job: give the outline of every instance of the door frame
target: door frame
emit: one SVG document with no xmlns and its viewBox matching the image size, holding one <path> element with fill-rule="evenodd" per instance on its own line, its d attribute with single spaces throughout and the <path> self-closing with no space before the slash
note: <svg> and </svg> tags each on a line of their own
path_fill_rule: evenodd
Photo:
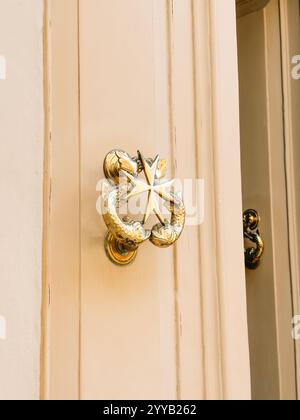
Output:
<svg viewBox="0 0 300 420">
<path fill-rule="evenodd" d="M 262 228 L 266 245 L 265 262 L 259 270 L 248 272 L 247 278 L 250 339 L 250 350 L 252 366 L 253 398 L 296 399 L 295 350 L 291 335 L 291 322 L 293 315 L 292 292 L 292 279 L 295 283 L 295 275 L 291 268 L 293 259 L 290 250 L 291 243 L 289 230 L 294 231 L 289 224 L 288 209 L 290 202 L 288 195 L 291 173 L 288 169 L 289 143 L 294 140 L 289 129 L 290 139 L 286 140 L 287 118 L 291 112 L 286 103 L 286 85 L 283 81 L 282 65 L 287 66 L 290 80 L 290 58 L 286 59 L 282 51 L 282 41 L 288 39 L 281 34 L 284 21 L 279 0 L 271 0 L 263 10 L 241 18 L 241 38 L 240 42 L 241 54 L 241 107 L 243 118 L 242 133 L 243 173 L 245 206 L 253 206 L 254 201 L 262 213 Z M 293 2 L 284 2 L 284 7 L 290 8 Z M 293 16 L 297 21 L 298 11 Z"/>
<path fill-rule="evenodd" d="M 239 121 L 239 104 L 235 0 L 223 2 L 216 0 L 203 1 L 197 0 L 186 2 L 184 6 L 192 16 L 192 28 L 183 24 L 176 1 L 166 0 L 166 7 L 173 11 L 170 22 L 171 37 L 180 39 L 183 30 L 193 36 L 193 51 L 185 52 L 175 47 L 171 55 L 173 75 L 185 61 L 194 68 L 194 93 L 197 132 L 196 157 L 206 183 L 205 222 L 199 229 L 199 258 L 201 262 L 202 342 L 203 392 L 199 399 L 251 399 L 244 259 L 243 252 L 242 208 Z M 80 15 L 80 0 L 47 0 L 45 18 L 45 84 L 47 131 L 46 136 L 46 163 L 44 227 L 44 288 L 41 392 L 42 399 L 81 399 L 80 371 L 81 367 L 81 298 L 81 236 L 79 225 L 81 206 L 80 145 Z M 181 102 L 182 77 L 172 77 L 171 82 L 175 101 Z M 62 226 L 60 217 L 68 210 L 67 222 Z M 187 345 L 183 338 L 180 344 L 182 349 Z M 182 65 L 180 74 L 188 70 Z"/>
<path fill-rule="evenodd" d="M 285 155 L 286 184 L 287 188 L 289 241 L 290 263 L 292 282 L 292 290 L 293 308 L 294 316 L 300 315 L 300 225 L 299 221 L 300 207 L 300 148 L 299 144 L 300 130 L 300 123 L 298 114 L 300 97 L 300 81 L 292 79 L 292 58 L 296 55 L 300 55 L 300 39 L 299 10 L 300 6 L 298 0 L 279 0 L 281 32 L 282 65 L 284 115 Z M 298 399 L 300 399 L 300 341 L 295 341 L 296 365 L 296 374 Z"/>
</svg>

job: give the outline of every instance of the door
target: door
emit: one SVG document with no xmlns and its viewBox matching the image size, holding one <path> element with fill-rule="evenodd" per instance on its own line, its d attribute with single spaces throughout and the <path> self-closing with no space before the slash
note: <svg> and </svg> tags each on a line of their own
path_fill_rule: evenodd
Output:
<svg viewBox="0 0 300 420">
<path fill-rule="evenodd" d="M 51 0 L 47 12 L 47 90 L 48 128 L 45 196 L 44 325 L 42 394 L 44 398 L 59 399 L 250 399 L 249 361 L 243 252 L 236 44 L 235 2 L 204 1 L 118 0 Z M 187 225 L 176 247 L 161 250 L 148 243 L 141 247 L 135 263 L 125 268 L 113 265 L 105 255 L 104 242 L 107 228 L 95 208 L 99 193 L 95 188 L 103 175 L 102 166 L 105 155 L 114 148 L 123 149 L 133 156 L 139 148 L 146 157 L 154 158 L 158 153 L 169 162 L 169 177 L 195 182 L 201 180 L 206 195 L 200 194 L 195 200 L 196 213 L 187 215 Z"/>
<path fill-rule="evenodd" d="M 238 41 L 240 88 L 241 144 L 243 191 L 243 209 L 254 208 L 259 211 L 261 218 L 261 230 L 265 243 L 265 253 L 263 261 L 256 271 L 247 270 L 247 297 L 252 386 L 253 399 L 296 399 L 299 385 L 299 367 L 298 344 L 292 338 L 292 321 L 299 312 L 298 238 L 300 233 L 297 224 L 299 190 L 296 184 L 299 178 L 295 171 L 299 164 L 298 140 L 299 136 L 299 119 L 296 115 L 300 97 L 299 84 L 292 77 L 292 66 L 293 58 L 300 49 L 300 25 L 299 2 L 291 0 L 285 1 L 270 0 L 267 5 L 263 2 L 254 10 L 245 11 L 238 19 Z"/>
</svg>

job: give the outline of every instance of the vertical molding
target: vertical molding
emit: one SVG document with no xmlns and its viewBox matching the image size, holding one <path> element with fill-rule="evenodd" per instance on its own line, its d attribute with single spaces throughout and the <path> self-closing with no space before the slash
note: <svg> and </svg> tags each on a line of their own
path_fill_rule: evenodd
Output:
<svg viewBox="0 0 300 420">
<path fill-rule="evenodd" d="M 44 56 L 43 54 L 44 75 L 44 121 L 45 126 L 44 153 L 44 173 L 43 196 L 43 239 L 42 262 L 42 287 L 41 330 L 40 372 L 40 399 L 45 401 L 49 387 L 49 365 L 48 350 L 49 336 L 48 311 L 47 311 L 49 299 L 49 287 L 47 271 L 47 255 L 48 249 L 47 245 L 48 237 L 49 211 L 49 196 L 50 188 L 49 165 L 49 125 L 50 121 L 49 104 L 49 82 L 50 68 L 49 64 L 50 60 L 49 53 L 50 42 L 49 35 L 49 5 L 48 0 L 44 0 L 44 7 L 43 38 Z"/>
<path fill-rule="evenodd" d="M 80 336 L 80 234 L 79 230 L 80 206 L 78 191 L 80 187 L 79 165 L 79 124 L 78 25 L 78 4 L 72 0 L 48 0 L 47 9 L 46 57 L 45 64 L 47 110 L 46 157 L 45 161 L 46 171 L 44 205 L 44 296 L 43 319 L 44 327 L 42 356 L 41 395 L 43 399 L 60 399 L 75 400 L 80 398 L 79 384 Z"/>
<path fill-rule="evenodd" d="M 198 166 L 196 149 L 197 145 L 197 133 L 195 129 L 195 117 L 194 52 L 193 45 L 192 0 L 185 1 L 175 0 L 169 0 L 170 60 L 170 80 L 171 146 L 173 158 L 174 177 L 178 179 L 198 179 Z M 197 228 L 186 226 L 186 232 L 175 246 L 174 254 L 175 268 L 175 289 L 177 332 L 177 370 L 178 382 L 177 387 L 178 399 L 205 399 L 204 380 L 204 349 L 202 337 L 202 325 L 201 308 L 199 232 Z"/>
<path fill-rule="evenodd" d="M 172 98 L 171 105 L 175 176 L 182 178 L 203 178 L 205 182 L 205 220 L 199 230 L 191 229 L 188 236 L 180 241 L 176 248 L 177 298 L 179 325 L 178 324 L 179 397 L 184 399 L 191 396 L 202 399 L 251 399 L 244 260 L 243 251 L 241 178 L 240 157 L 238 81 L 235 1 L 226 2 L 192 0 L 188 2 L 173 0 L 170 4 L 170 28 L 171 80 Z M 193 263 L 193 267 L 187 267 L 186 254 Z M 191 336 L 198 338 L 196 344 L 191 342 Z M 192 308 L 198 308 L 198 312 L 194 314 Z"/>
<path fill-rule="evenodd" d="M 0 349 L 0 400 L 35 400 L 39 397 L 42 284 L 43 195 L 44 125 L 43 68 L 43 22 L 44 4 L 43 0 L 29 0 L 25 1 L 11 0 L 1 2 L 0 25 L 0 110 L 0 148 L 1 242 L 0 265 L 1 278 L 0 309 L 1 328 Z"/>
<path fill-rule="evenodd" d="M 246 303 L 245 276 L 243 249 L 242 216 L 241 172 L 240 157 L 239 104 L 236 26 L 235 0 L 221 2 L 217 0 L 210 0 L 210 17 L 212 65 L 213 123 L 214 169 L 216 217 L 218 276 L 222 362 L 223 392 L 224 399 L 250 399 L 250 373 L 248 339 Z"/>
<path fill-rule="evenodd" d="M 212 64 L 211 37 L 210 6 L 208 1 L 194 0 L 193 5 L 193 34 L 194 56 L 195 112 L 195 128 L 197 135 L 196 157 L 198 162 L 198 177 L 205 180 L 204 223 L 199 228 L 200 245 L 199 256 L 200 264 L 201 298 L 203 354 L 204 398 L 209 400 L 216 399 L 223 399 L 222 358 L 220 312 L 219 292 L 216 251 L 217 247 L 216 208 L 215 191 L 213 129 L 213 105 L 212 90 L 213 86 L 212 71 Z"/>
<path fill-rule="evenodd" d="M 268 130 L 267 134 L 268 142 L 270 202 L 270 226 L 272 230 L 271 236 L 272 260 L 275 311 L 273 316 L 275 321 L 278 365 L 278 375 L 279 395 L 281 400 L 294 400 L 296 395 L 295 370 L 295 360 L 294 347 L 289 328 L 287 328 L 292 318 L 292 294 L 290 281 L 291 275 L 289 257 L 289 241 L 287 215 L 287 193 L 285 175 L 284 126 L 282 115 L 283 105 L 281 64 L 282 60 L 280 41 L 280 26 L 279 1 L 273 0 L 264 10 L 265 61 L 266 87 L 266 103 Z"/>
<path fill-rule="evenodd" d="M 79 311 L 77 320 L 78 324 L 78 356 L 77 360 L 78 364 L 78 399 L 82 401 L 82 380 L 81 376 L 82 370 L 82 291 L 82 238 L 83 234 L 82 229 L 82 204 L 83 206 L 82 197 L 82 144 L 81 140 L 82 136 L 81 123 L 81 54 L 80 31 L 81 1 L 77 0 L 77 60 L 78 64 L 77 79 L 77 91 L 78 107 L 77 109 L 78 113 L 77 117 L 78 129 L 78 168 L 79 172 L 78 179 L 78 197 L 79 195 L 78 207 L 79 240 L 78 247 L 79 247 L 78 286 L 77 293 L 78 291 L 78 301 Z"/>
</svg>

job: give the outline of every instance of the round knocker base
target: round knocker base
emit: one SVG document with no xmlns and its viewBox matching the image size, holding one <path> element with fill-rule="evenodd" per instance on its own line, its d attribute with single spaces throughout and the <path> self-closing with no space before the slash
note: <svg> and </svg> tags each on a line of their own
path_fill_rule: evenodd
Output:
<svg viewBox="0 0 300 420">
<path fill-rule="evenodd" d="M 124 249 L 113 235 L 109 232 L 108 232 L 105 238 L 105 250 L 108 257 L 114 264 L 124 266 L 131 264 L 135 259 L 137 255 L 137 250 L 131 251 Z"/>
</svg>

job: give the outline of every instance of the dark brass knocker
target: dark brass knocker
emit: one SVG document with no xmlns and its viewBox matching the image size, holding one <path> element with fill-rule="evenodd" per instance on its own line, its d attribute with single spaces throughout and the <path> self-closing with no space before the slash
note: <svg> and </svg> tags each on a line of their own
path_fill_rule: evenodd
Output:
<svg viewBox="0 0 300 420">
<path fill-rule="evenodd" d="M 245 264 L 247 268 L 253 270 L 257 268 L 261 262 L 264 251 L 264 243 L 260 235 L 260 232 L 258 228 L 260 221 L 260 216 L 256 210 L 251 209 L 244 212 L 243 218 L 244 232 L 244 238 L 252 242 L 256 246 L 245 249 Z"/>
</svg>

